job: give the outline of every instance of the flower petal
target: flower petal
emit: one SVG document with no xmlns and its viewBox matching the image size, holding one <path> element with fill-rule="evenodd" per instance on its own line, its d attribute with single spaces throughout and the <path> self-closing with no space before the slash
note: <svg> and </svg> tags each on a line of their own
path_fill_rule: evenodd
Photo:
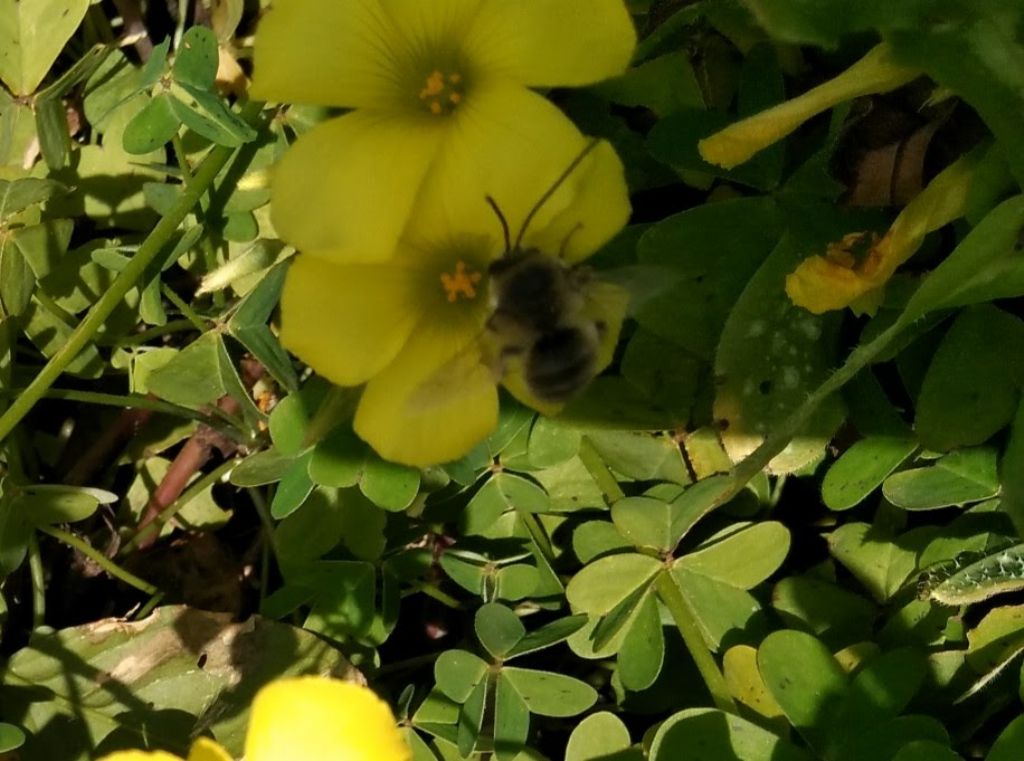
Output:
<svg viewBox="0 0 1024 761">
<path fill-rule="evenodd" d="M 434 122 L 357 111 L 323 123 L 301 137 L 286 154 L 274 172 L 272 191 L 272 221 L 281 238 L 301 249 L 316 250 L 319 255 L 341 262 L 371 262 L 389 259 L 405 225 L 418 190 L 437 151 L 444 121 Z"/>
<path fill-rule="evenodd" d="M 395 719 L 388 705 L 367 688 L 338 680 L 314 677 L 306 677 L 275 681 L 258 692 L 252 707 L 246 743 L 245 761 L 281 761 L 286 758 L 307 761 L 411 761 L 412 755 L 395 723 Z"/>
<path fill-rule="evenodd" d="M 879 287 L 885 281 L 877 282 L 869 279 L 859 272 L 822 256 L 812 256 L 802 261 L 795 271 L 786 276 L 785 291 L 793 303 L 815 314 L 844 308 L 867 293 Z"/>
<path fill-rule="evenodd" d="M 474 89 L 457 112 L 434 165 L 425 181 L 410 223 L 409 233 L 438 239 L 453 230 L 472 235 L 502 236 L 500 222 L 486 200 L 488 196 L 494 200 L 508 224 L 514 241 L 526 217 L 558 179 L 587 146 L 587 140 L 569 119 L 546 99 L 519 86 L 492 82 Z M 530 222 L 531 229 L 542 229 L 572 201 L 579 179 L 578 172 L 573 172 L 543 204 Z"/>
<path fill-rule="evenodd" d="M 187 761 L 233 761 L 231 755 L 220 745 L 214 741 L 208 738 L 200 737 L 192 745 Z"/>
<path fill-rule="evenodd" d="M 301 254 L 292 261 L 285 282 L 282 298 L 282 344 L 326 378 L 339 385 L 356 385 L 364 382 L 389 364 L 401 349 L 420 316 L 416 311 L 413 290 L 415 283 L 408 269 L 394 264 L 376 265 L 339 265 L 309 254 Z"/>
<path fill-rule="evenodd" d="M 810 118 L 844 101 L 868 94 L 888 92 L 910 82 L 922 73 L 918 70 L 902 66 L 893 61 L 892 51 L 886 42 L 871 49 L 862 59 L 836 77 L 794 98 L 732 124 L 720 131 L 698 142 L 698 149 L 702 158 L 709 163 L 729 169 L 745 162 L 758 152 L 788 135 Z"/>
<path fill-rule="evenodd" d="M 636 33 L 623 0 L 520 0 L 484 0 L 467 44 L 472 57 L 490 72 L 535 87 L 572 86 L 590 84 L 622 73 L 629 63 L 636 41 Z"/>
<path fill-rule="evenodd" d="M 388 14 L 393 24 L 409 42 L 409 49 L 415 51 L 426 51 L 451 49 L 457 47 L 470 31 L 482 0 L 402 0 L 380 0 L 380 4 Z"/>
<path fill-rule="evenodd" d="M 525 237 L 524 246 L 559 255 L 568 263 L 574 264 L 591 255 L 624 227 L 629 218 L 631 209 L 623 166 L 613 147 L 605 141 L 601 141 L 578 169 L 577 194 L 570 205 L 543 228 L 536 228 Z"/>
<path fill-rule="evenodd" d="M 257 99 L 349 107 L 380 106 L 393 101 L 400 86 L 395 79 L 396 57 L 404 56 L 406 43 L 381 6 L 380 0 L 278 0 L 260 22 L 254 50 L 254 76 L 251 88 L 251 95 Z"/>
<path fill-rule="evenodd" d="M 384 458 L 396 462 L 421 467 L 447 462 L 461 457 L 492 432 L 497 423 L 498 398 L 495 380 L 490 370 L 483 362 L 475 343 L 456 342 L 450 331 L 432 330 L 424 326 L 393 363 L 367 384 L 354 419 L 354 430 Z"/>
</svg>

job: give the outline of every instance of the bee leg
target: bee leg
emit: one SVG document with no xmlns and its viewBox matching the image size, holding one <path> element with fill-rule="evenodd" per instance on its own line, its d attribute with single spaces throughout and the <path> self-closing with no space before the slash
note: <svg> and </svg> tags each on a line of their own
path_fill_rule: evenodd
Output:
<svg viewBox="0 0 1024 761">
<path fill-rule="evenodd" d="M 569 243 L 574 234 L 583 227 L 583 223 L 579 222 L 567 233 L 560 244 L 558 258 L 564 260 L 566 251 Z"/>
<path fill-rule="evenodd" d="M 491 363 L 492 374 L 496 383 L 500 382 L 507 372 L 509 361 L 516 357 L 522 356 L 526 352 L 526 347 L 509 343 L 508 345 L 502 346 L 498 354 Z"/>
</svg>

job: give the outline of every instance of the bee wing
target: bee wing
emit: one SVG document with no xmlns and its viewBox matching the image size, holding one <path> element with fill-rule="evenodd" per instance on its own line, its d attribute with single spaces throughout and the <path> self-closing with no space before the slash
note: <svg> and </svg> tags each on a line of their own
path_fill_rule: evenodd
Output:
<svg viewBox="0 0 1024 761">
<path fill-rule="evenodd" d="M 600 271 L 600 281 L 618 286 L 630 294 L 626 312 L 627 316 L 634 316 L 642 306 L 672 289 L 680 280 L 680 274 L 673 269 L 655 266 L 635 265 Z"/>
<path fill-rule="evenodd" d="M 598 280 L 591 284 L 585 291 L 585 301 L 582 311 L 582 316 L 594 322 L 599 328 L 599 346 L 595 374 L 599 373 L 611 363 L 617 345 L 623 322 L 627 316 L 631 300 L 631 294 L 627 289 L 613 282 Z"/>
</svg>

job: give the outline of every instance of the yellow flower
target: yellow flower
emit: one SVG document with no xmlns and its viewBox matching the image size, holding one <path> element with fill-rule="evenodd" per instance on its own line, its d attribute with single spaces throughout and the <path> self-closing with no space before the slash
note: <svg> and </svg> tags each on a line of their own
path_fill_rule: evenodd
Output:
<svg viewBox="0 0 1024 761">
<path fill-rule="evenodd" d="M 405 742 L 388 705 L 367 688 L 339 680 L 317 677 L 303 677 L 278 680 L 258 691 L 251 709 L 245 747 L 245 761 L 281 761 L 286 758 L 307 761 L 411 761 L 413 754 Z M 192 746 L 187 761 L 232 761 L 231 756 L 217 742 L 201 737 Z M 104 757 L 101 761 L 182 761 L 166 752 L 122 751 Z"/>
<path fill-rule="evenodd" d="M 390 258 L 415 201 L 427 184 L 482 204 L 484 196 L 517 186 L 523 195 L 504 200 L 507 218 L 522 219 L 527 199 L 536 198 L 585 142 L 559 109 L 527 87 L 583 86 L 623 72 L 635 46 L 635 30 L 622 0 L 275 0 L 257 33 L 252 91 L 254 97 L 344 107 L 354 110 L 322 124 L 300 138 L 274 172 L 272 218 L 279 235 L 299 248 L 339 262 L 374 262 Z"/>
<path fill-rule="evenodd" d="M 887 92 L 908 83 L 920 75 L 919 70 L 897 65 L 891 60 L 891 51 L 887 44 L 881 43 L 867 53 L 864 57 L 838 76 L 795 98 L 733 124 L 698 143 L 699 152 L 706 162 L 730 169 L 750 159 L 754 154 L 785 137 L 810 118 L 844 101 L 868 94 Z"/>
<path fill-rule="evenodd" d="M 494 430 L 498 411 L 497 381 L 502 374 L 506 387 L 525 403 L 549 413 L 557 408 L 535 399 L 520 377 L 516 362 L 496 362 L 501 351 L 485 326 L 491 314 L 489 267 L 506 249 L 498 217 L 490 207 L 479 202 L 451 217 L 444 192 L 425 194 L 391 260 L 377 264 L 341 263 L 316 251 L 305 251 L 291 263 L 282 296 L 281 343 L 330 381 L 346 387 L 367 383 L 354 418 L 354 430 L 388 460 L 419 466 L 449 461 L 462 456 Z M 624 225 L 630 212 L 622 165 L 608 143 L 599 143 L 572 173 L 579 178 L 574 194 L 553 205 L 556 194 L 538 209 L 521 246 L 558 256 L 571 266 L 592 253 Z M 616 286 L 597 284 L 589 290 L 579 316 L 604 323 L 597 365 L 599 370 L 609 363 L 625 311 L 626 294 Z M 504 214 L 513 193 L 494 199 Z M 522 222 L 510 225 L 514 237 Z"/>
<path fill-rule="evenodd" d="M 965 213 L 971 186 L 980 154 L 975 151 L 957 160 L 933 179 L 924 190 L 906 206 L 883 237 L 870 239 L 861 232 L 849 235 L 828 247 L 824 256 L 812 256 L 802 262 L 786 279 L 786 292 L 793 303 L 817 314 L 852 306 L 857 312 L 873 312 L 881 302 L 884 285 L 899 267 L 918 250 L 927 234 L 955 220 Z M 864 254 L 858 256 L 856 249 L 866 243 Z"/>
</svg>

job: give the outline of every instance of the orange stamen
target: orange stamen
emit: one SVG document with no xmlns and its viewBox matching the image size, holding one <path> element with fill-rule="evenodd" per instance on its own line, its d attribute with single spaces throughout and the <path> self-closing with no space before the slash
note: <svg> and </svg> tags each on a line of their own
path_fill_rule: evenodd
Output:
<svg viewBox="0 0 1024 761">
<path fill-rule="evenodd" d="M 459 260 L 456 264 L 454 273 L 441 273 L 440 277 L 448 302 L 453 303 L 461 296 L 471 300 L 477 296 L 476 284 L 482 279 L 482 272 L 468 272 L 463 261 Z"/>
<path fill-rule="evenodd" d="M 443 91 L 445 87 L 443 74 L 439 71 L 435 70 L 426 78 L 426 85 L 419 95 L 421 99 L 438 95 Z"/>
</svg>

